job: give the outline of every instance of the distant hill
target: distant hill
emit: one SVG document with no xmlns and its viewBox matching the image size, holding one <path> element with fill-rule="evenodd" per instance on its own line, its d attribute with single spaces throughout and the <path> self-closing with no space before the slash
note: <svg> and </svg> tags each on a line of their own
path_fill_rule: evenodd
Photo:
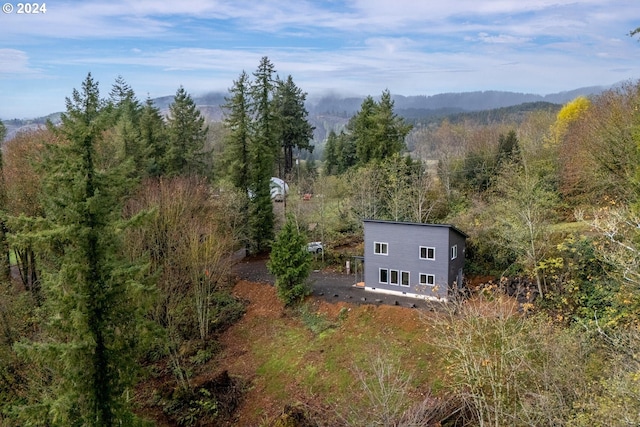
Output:
<svg viewBox="0 0 640 427">
<path fill-rule="evenodd" d="M 12 139 L 19 131 L 24 131 L 35 130 L 45 126 L 48 120 L 55 124 L 59 123 L 61 112 L 53 113 L 46 116 L 33 119 L 21 120 L 22 119 L 2 120 L 7 130 L 7 133 L 5 139 L 6 140 Z"/>
<path fill-rule="evenodd" d="M 402 112 L 406 110 L 398 110 L 398 114 L 402 115 L 407 121 L 415 126 L 427 126 L 433 123 L 438 123 L 445 118 L 452 123 L 457 123 L 468 121 L 484 125 L 502 122 L 508 122 L 519 123 L 524 120 L 528 112 L 544 110 L 556 113 L 562 108 L 563 103 L 554 103 L 542 101 L 538 101 L 487 110 L 471 111 L 462 111 L 450 112 L 446 110 L 427 110 L 427 114 L 419 114 L 425 112 L 425 110 L 418 110 L 412 115 Z"/>
<path fill-rule="evenodd" d="M 591 86 L 568 91 L 545 95 L 530 94 L 501 91 L 483 91 L 452 93 L 445 93 L 428 96 L 422 95 L 411 96 L 391 95 L 397 111 L 405 110 L 411 115 L 416 116 L 418 111 L 422 110 L 426 112 L 436 110 L 456 112 L 489 110 L 528 103 L 543 102 L 558 104 L 563 104 L 574 99 L 578 96 L 590 96 L 600 94 L 612 86 Z M 335 93 L 320 97 L 311 97 L 307 103 L 308 111 L 316 113 L 333 113 L 337 115 L 345 115 L 349 117 L 359 109 L 364 97 L 341 97 Z"/>
<path fill-rule="evenodd" d="M 396 112 L 412 123 L 418 122 L 423 123 L 445 117 L 453 117 L 475 112 L 488 111 L 526 104 L 539 106 L 545 103 L 561 105 L 579 96 L 589 96 L 596 95 L 612 87 L 593 86 L 552 94 L 540 95 L 501 91 L 482 91 L 455 93 L 444 93 L 430 96 L 420 95 L 412 96 L 392 95 Z M 339 131 L 353 114 L 358 111 L 365 96 L 344 96 L 334 93 L 317 96 L 309 96 L 307 100 L 310 121 L 316 128 L 314 139 L 322 142 L 331 129 Z M 225 102 L 226 93 L 213 92 L 192 97 L 207 121 L 218 122 L 223 119 L 224 113 L 221 107 Z M 47 119 L 52 120 L 55 124 L 59 119 L 59 113 L 54 113 L 44 117 L 28 120 L 13 120 L 3 121 L 8 130 L 7 139 L 12 138 L 18 131 L 31 129 L 43 126 Z M 174 96 L 166 96 L 153 99 L 156 106 L 166 115 Z"/>
</svg>

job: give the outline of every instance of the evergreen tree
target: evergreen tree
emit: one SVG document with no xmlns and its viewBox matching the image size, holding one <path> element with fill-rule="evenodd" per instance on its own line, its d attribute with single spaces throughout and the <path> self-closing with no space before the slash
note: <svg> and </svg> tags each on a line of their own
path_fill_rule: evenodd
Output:
<svg viewBox="0 0 640 427">
<path fill-rule="evenodd" d="M 247 192 L 250 186 L 250 154 L 249 150 L 250 144 L 250 137 L 251 117 L 250 112 L 251 100 L 249 91 L 250 87 L 249 76 L 243 71 L 239 77 L 234 83 L 233 87 L 229 89 L 230 97 L 226 99 L 226 103 L 223 107 L 226 112 L 224 122 L 229 132 L 225 142 L 225 160 L 227 165 L 228 175 L 235 186 Z"/>
<path fill-rule="evenodd" d="M 360 109 L 348 122 L 343 138 L 341 134 L 341 161 L 343 165 L 342 172 L 355 164 L 360 165 L 365 165 L 374 160 L 383 160 L 405 149 L 405 139 L 411 129 L 411 125 L 405 123 L 403 119 L 393 112 L 394 103 L 388 90 L 382 93 L 380 101 L 376 102 L 370 95 L 363 100 Z"/>
<path fill-rule="evenodd" d="M 113 121 L 117 122 L 119 118 L 122 114 L 128 114 L 132 120 L 137 123 L 139 114 L 141 111 L 141 105 L 133 90 L 122 76 L 118 76 L 115 81 L 110 92 L 108 108 L 113 116 Z"/>
<path fill-rule="evenodd" d="M 265 155 L 270 155 L 272 162 L 278 149 L 276 130 L 276 119 L 272 103 L 274 87 L 274 80 L 273 75 L 275 72 L 274 66 L 267 57 L 263 57 L 257 69 L 253 74 L 255 79 L 250 89 L 252 101 L 251 109 L 253 116 L 253 123 L 254 145 L 265 151 Z"/>
<path fill-rule="evenodd" d="M 372 149 L 373 158 L 381 160 L 389 157 L 400 152 L 406 148 L 405 139 L 413 126 L 406 123 L 403 118 L 397 115 L 394 111 L 394 103 L 388 90 L 382 92 L 380 101 L 375 105 L 373 140 L 374 145 Z"/>
<path fill-rule="evenodd" d="M 271 273 L 276 277 L 275 284 L 279 298 L 287 305 L 291 305 L 302 300 L 306 296 L 310 294 L 310 287 L 305 283 L 311 270 L 311 264 L 312 256 L 307 250 L 305 236 L 299 231 L 292 215 L 288 215 L 287 220 L 272 246 L 268 268 Z"/>
<path fill-rule="evenodd" d="M 256 252 L 266 250 L 273 238 L 274 216 L 270 190 L 270 184 L 277 147 L 275 133 L 275 119 L 271 102 L 274 83 L 273 79 L 274 67 L 267 57 L 263 57 L 254 75 L 255 79 L 251 88 L 253 121 L 252 138 L 250 147 L 251 177 L 249 215 L 249 226 L 252 243 Z"/>
<path fill-rule="evenodd" d="M 24 345 L 25 353 L 41 363 L 54 373 L 51 384 L 52 390 L 42 390 L 41 404 L 47 412 L 38 414 L 36 422 L 42 425 L 76 425 L 99 426 L 132 425 L 134 418 L 128 407 L 124 392 L 134 381 L 136 369 L 134 362 L 136 343 L 140 338 L 143 317 L 138 313 L 141 295 L 133 296 L 134 286 L 131 275 L 135 270 L 120 260 L 118 248 L 123 224 L 119 221 L 120 203 L 128 187 L 123 177 L 130 176 L 130 163 L 124 162 L 115 170 L 97 170 L 95 162 L 95 146 L 103 134 L 108 121 L 99 94 L 98 85 L 89 74 L 83 83 L 81 91 L 74 90 L 71 99 L 67 98 L 67 111 L 63 114 L 59 135 L 69 143 L 50 147 L 50 156 L 45 164 L 44 201 L 47 229 L 38 238 L 49 241 L 49 253 L 55 254 L 47 265 L 50 270 L 43 285 L 47 320 L 42 341 Z"/>
<path fill-rule="evenodd" d="M 169 107 L 170 113 L 167 119 L 168 125 L 168 146 L 165 155 L 165 168 L 167 174 L 171 176 L 182 175 L 193 175 L 204 174 L 204 163 L 202 157 L 208 129 L 205 125 L 205 119 L 201 115 L 190 95 L 189 95 L 181 85 L 175 94 L 174 101 Z"/>
<path fill-rule="evenodd" d="M 338 137 L 333 128 L 329 133 L 327 139 L 324 150 L 324 171 L 325 175 L 331 175 L 337 172 L 338 166 Z"/>
<path fill-rule="evenodd" d="M 337 173 L 341 174 L 345 172 L 350 168 L 356 165 L 358 157 L 357 156 L 355 136 L 349 133 L 342 131 L 338 136 L 337 144 L 338 162 Z"/>
<path fill-rule="evenodd" d="M 520 152 L 518 138 L 515 130 L 510 130 L 507 135 L 501 134 L 499 135 L 497 159 L 496 163 L 498 168 L 504 163 L 510 164 L 511 163 L 518 163 L 520 159 Z"/>
<path fill-rule="evenodd" d="M 350 120 L 346 127 L 347 133 L 350 137 L 345 140 L 345 144 L 352 144 L 355 148 L 357 163 L 361 165 L 365 165 L 374 158 L 374 153 L 377 142 L 374 137 L 374 131 L 376 126 L 375 119 L 376 104 L 374 100 L 371 96 L 367 96 L 362 102 L 360 110 Z"/>
<path fill-rule="evenodd" d="M 148 97 L 140 115 L 139 129 L 142 147 L 146 147 L 148 155 L 146 166 L 148 175 L 155 177 L 162 175 L 165 173 L 163 160 L 167 149 L 167 132 L 165 123 L 158 108 L 154 106 L 153 101 Z"/>
<path fill-rule="evenodd" d="M 6 135 L 6 128 L 2 121 L 0 121 L 0 282 L 7 281 L 11 278 L 9 245 L 7 239 L 8 228 L 6 222 L 6 214 L 5 207 L 7 203 L 7 197 L 3 169 L 2 144 Z"/>
<path fill-rule="evenodd" d="M 111 121 L 113 141 L 107 141 L 113 145 L 119 150 L 122 157 L 133 161 L 135 168 L 135 175 L 139 177 L 143 177 L 147 175 L 148 164 L 150 160 L 151 148 L 144 143 L 146 142 L 141 135 L 141 117 L 143 110 L 140 102 L 135 95 L 134 91 L 125 81 L 122 76 L 118 76 L 112 87 L 105 113 L 111 117 Z"/>
<path fill-rule="evenodd" d="M 308 113 L 305 107 L 306 94 L 294 84 L 291 74 L 286 81 L 278 81 L 274 98 L 275 111 L 278 127 L 277 131 L 279 140 L 281 145 L 280 153 L 283 157 L 283 161 L 278 162 L 279 177 L 289 177 L 293 168 L 293 149 L 304 150 L 313 151 L 313 147 L 310 143 L 313 137 L 314 126 L 310 125 L 307 119 Z"/>
</svg>

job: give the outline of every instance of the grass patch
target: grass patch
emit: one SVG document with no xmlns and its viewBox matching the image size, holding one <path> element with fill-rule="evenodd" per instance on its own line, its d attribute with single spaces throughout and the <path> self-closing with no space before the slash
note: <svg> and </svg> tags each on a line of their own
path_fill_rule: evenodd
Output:
<svg viewBox="0 0 640 427">
<path fill-rule="evenodd" d="M 365 306 L 347 308 L 335 317 L 318 311 L 311 305 L 303 305 L 283 317 L 266 319 L 258 318 L 240 332 L 251 343 L 250 348 L 257 366 L 253 385 L 264 392 L 275 407 L 283 408 L 294 401 L 313 401 L 313 406 L 349 408 L 364 398 L 361 374 L 371 372 L 371 358 L 379 357 L 391 361 L 402 361 L 399 366 L 406 375 L 408 392 L 419 393 L 442 390 L 444 382 L 443 361 L 432 341 L 433 335 L 445 332 L 425 324 L 417 312 L 387 307 Z"/>
<path fill-rule="evenodd" d="M 318 335 L 328 330 L 336 327 L 338 325 L 336 323 L 329 320 L 325 314 L 321 314 L 313 311 L 308 304 L 304 304 L 299 307 L 297 311 L 300 318 L 304 325 L 316 335 Z"/>
<path fill-rule="evenodd" d="M 287 385 L 297 381 L 301 371 L 301 367 L 305 366 L 305 356 L 309 350 L 309 338 L 308 333 L 300 328 L 291 328 L 281 324 L 273 329 L 274 334 L 263 341 L 254 343 L 253 351 L 262 361 L 256 373 L 263 378 L 267 392 L 277 398 L 284 400 L 288 397 L 286 390 Z"/>
<path fill-rule="evenodd" d="M 564 234 L 569 233 L 587 233 L 591 230 L 591 226 L 587 222 L 583 221 L 575 221 L 573 222 L 564 222 L 551 225 L 551 231 L 555 233 L 560 233 Z"/>
</svg>

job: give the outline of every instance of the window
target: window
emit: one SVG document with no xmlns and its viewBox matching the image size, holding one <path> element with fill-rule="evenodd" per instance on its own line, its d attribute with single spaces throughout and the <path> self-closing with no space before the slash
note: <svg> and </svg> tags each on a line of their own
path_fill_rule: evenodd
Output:
<svg viewBox="0 0 640 427">
<path fill-rule="evenodd" d="M 378 242 L 374 242 L 374 253 L 376 254 L 383 255 L 387 255 L 388 253 L 388 243 Z"/>
<path fill-rule="evenodd" d="M 431 260 L 435 260 L 435 249 L 434 247 L 430 247 L 420 246 L 420 252 L 419 257 L 420 259 Z"/>
<path fill-rule="evenodd" d="M 457 245 L 455 245 L 451 247 L 451 258 L 452 260 L 457 258 Z"/>
<path fill-rule="evenodd" d="M 381 269 L 383 268 L 379 269 L 379 282 L 382 283 L 388 283 L 388 270 L 386 269 Z"/>
<path fill-rule="evenodd" d="M 428 274 L 420 273 L 419 277 L 419 281 L 420 285 L 424 285 L 433 286 L 435 285 L 435 276 L 432 274 Z"/>
<path fill-rule="evenodd" d="M 390 277 L 389 284 L 394 285 L 398 285 L 399 283 L 399 271 L 397 270 L 390 270 Z"/>
<path fill-rule="evenodd" d="M 402 271 L 401 274 L 401 286 L 410 286 L 410 273 L 407 271 Z"/>
</svg>

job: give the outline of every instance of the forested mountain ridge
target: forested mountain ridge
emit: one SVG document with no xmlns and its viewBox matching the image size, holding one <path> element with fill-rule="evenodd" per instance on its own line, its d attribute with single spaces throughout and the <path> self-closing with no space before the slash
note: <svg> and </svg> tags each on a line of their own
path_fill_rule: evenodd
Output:
<svg viewBox="0 0 640 427">
<path fill-rule="evenodd" d="M 544 102 L 556 104 L 563 104 L 579 96 L 590 96 L 600 94 L 611 86 L 591 86 L 552 94 L 542 95 L 502 91 L 479 91 L 455 93 L 445 93 L 428 96 L 424 95 L 405 96 L 401 95 L 392 95 L 396 111 L 401 116 L 411 121 L 437 117 L 442 117 L 471 112 L 484 111 L 516 106 L 522 104 Z M 326 138 L 325 128 L 341 127 L 359 108 L 365 96 L 347 96 L 337 93 L 328 93 L 323 95 L 310 96 L 306 103 L 310 121 L 316 128 L 315 140 L 320 142 Z M 198 96 L 193 96 L 194 102 L 208 122 L 221 122 L 223 118 L 222 106 L 228 94 L 223 92 L 211 92 Z M 59 113 L 53 113 L 47 116 L 31 119 L 8 119 L 3 121 L 7 129 L 6 140 L 11 139 L 18 131 L 36 128 L 50 119 L 55 123 L 59 118 Z M 166 114 L 169 104 L 173 101 L 173 96 L 166 96 L 153 99 L 154 105 Z"/>
</svg>

